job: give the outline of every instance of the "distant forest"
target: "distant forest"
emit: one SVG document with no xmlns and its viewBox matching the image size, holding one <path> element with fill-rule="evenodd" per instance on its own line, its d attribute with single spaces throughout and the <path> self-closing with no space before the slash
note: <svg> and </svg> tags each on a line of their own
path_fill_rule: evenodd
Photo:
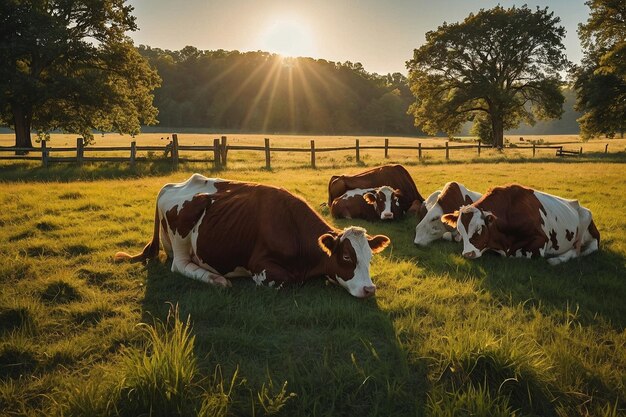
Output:
<svg viewBox="0 0 626 417">
<path fill-rule="evenodd" d="M 154 104 L 159 110 L 160 127 L 190 127 L 240 131 L 278 133 L 309 133 L 326 134 L 367 133 L 385 135 L 403 134 L 414 135 L 422 133 L 413 125 L 413 118 L 405 113 L 413 99 L 405 76 L 399 73 L 383 76 L 366 72 L 360 63 L 345 62 L 340 63 L 308 58 L 285 58 L 265 52 L 213 51 L 202 51 L 189 46 L 179 51 L 172 51 L 140 46 L 139 51 L 157 70 L 162 79 L 162 86 L 155 90 Z"/>
<path fill-rule="evenodd" d="M 424 135 L 413 124 L 413 118 L 405 113 L 413 99 L 405 75 L 398 73 L 383 75 L 367 72 L 361 64 L 347 61 L 342 63 L 310 58 L 285 58 L 265 52 L 204 51 L 188 46 L 179 51 L 164 50 L 141 45 L 138 50 L 157 70 L 162 79 L 162 86 L 155 90 L 155 105 L 159 111 L 158 119 L 160 128 L 205 128 L 226 131 L 281 133 L 347 134 L 404 135 Z M 581 116 L 572 109 L 576 98 L 572 90 L 566 90 L 565 112 L 561 120 L 539 121 L 535 127 L 523 126 L 506 134 L 577 134 L 580 129 L 575 119 Z M 467 135 L 469 128 L 460 133 Z"/>
</svg>

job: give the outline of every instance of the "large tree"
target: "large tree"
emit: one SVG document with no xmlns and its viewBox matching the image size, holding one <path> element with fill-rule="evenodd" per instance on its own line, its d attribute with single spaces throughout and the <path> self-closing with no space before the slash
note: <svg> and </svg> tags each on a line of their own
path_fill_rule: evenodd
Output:
<svg viewBox="0 0 626 417">
<path fill-rule="evenodd" d="M 125 32 L 137 30 L 131 6 L 126 5 L 124 0 L 3 0 L 0 3 L 0 120 L 15 129 L 16 147 L 31 147 L 31 128 L 43 134 L 55 129 L 80 134 L 91 140 L 93 129 L 126 133 L 138 133 L 141 124 L 151 124 L 156 122 L 157 109 L 152 105 L 152 91 L 160 82 L 160 78 L 135 48 Z"/>
<path fill-rule="evenodd" d="M 626 126 L 626 2 L 622 0 L 592 0 L 585 3 L 590 9 L 590 16 L 586 23 L 579 25 L 579 36 L 585 50 L 585 56 L 581 65 L 575 72 L 575 87 L 577 94 L 577 110 L 584 112 L 583 116 L 578 120 L 581 126 L 581 134 L 586 138 L 601 134 L 611 137 L 618 133 L 623 136 Z"/>
<path fill-rule="evenodd" d="M 411 88 L 416 100 L 409 109 L 415 119 L 415 124 L 429 134 L 435 134 L 442 131 L 450 135 L 457 133 L 464 122 L 471 121 L 481 126 L 477 131 L 488 132 L 495 147 L 502 147 L 504 130 L 516 127 L 523 121 L 534 125 L 536 118 L 557 118 L 561 116 L 564 98 L 561 89 L 561 72 L 571 65 L 565 56 L 562 41 L 565 35 L 565 29 L 559 25 L 560 19 L 546 8 L 533 10 L 525 6 L 506 9 L 499 6 L 488 10 L 481 9 L 478 13 L 469 15 L 463 22 L 451 24 L 445 23 L 436 30 L 426 33 L 426 43 L 414 52 L 414 58 L 407 63 Z"/>
</svg>

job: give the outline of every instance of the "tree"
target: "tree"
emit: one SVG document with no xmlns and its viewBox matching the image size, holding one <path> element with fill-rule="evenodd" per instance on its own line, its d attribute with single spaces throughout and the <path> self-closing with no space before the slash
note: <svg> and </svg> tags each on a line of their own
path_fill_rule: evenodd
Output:
<svg viewBox="0 0 626 417">
<path fill-rule="evenodd" d="M 415 124 L 429 134 L 435 134 L 442 131 L 451 136 L 459 131 L 463 122 L 470 121 L 490 125 L 494 147 L 502 147 L 504 130 L 518 126 L 523 121 L 534 125 L 536 118 L 560 118 L 564 97 L 560 90 L 561 82 L 560 72 L 571 65 L 565 56 L 562 41 L 565 35 L 565 29 L 558 25 L 560 19 L 546 9 L 538 8 L 534 11 L 525 6 L 506 9 L 498 6 L 489 10 L 482 9 L 476 14 L 470 14 L 462 23 L 444 24 L 437 29 L 426 34 L 426 43 L 414 52 L 414 58 L 407 62 L 410 86 L 416 100 L 408 109 L 415 119 Z"/>
<path fill-rule="evenodd" d="M 581 132 L 584 138 L 589 138 L 596 135 L 605 135 L 612 138 L 618 132 L 623 136 L 626 126 L 626 3 L 622 0 L 593 0 L 585 2 L 590 8 L 590 16 L 586 23 L 579 25 L 578 33 L 585 51 L 585 56 L 581 66 L 574 71 L 575 80 L 574 87 L 577 93 L 576 109 L 585 113 L 578 120 L 581 126 Z"/>
<path fill-rule="evenodd" d="M 92 129 L 134 134 L 139 132 L 140 124 L 152 124 L 156 122 L 157 109 L 152 105 L 152 90 L 159 85 L 161 79 L 134 47 L 124 32 L 137 30 L 131 6 L 124 5 L 125 0 L 3 0 L 0 4 L 0 96 L 0 119 L 15 129 L 16 147 L 32 147 L 31 128 L 43 134 L 56 129 L 83 135 L 89 141 L 92 137 Z"/>
</svg>

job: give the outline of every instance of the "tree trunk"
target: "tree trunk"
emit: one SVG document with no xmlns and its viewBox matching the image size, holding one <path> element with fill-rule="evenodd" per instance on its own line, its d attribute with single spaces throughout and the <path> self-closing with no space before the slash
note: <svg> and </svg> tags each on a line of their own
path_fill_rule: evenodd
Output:
<svg viewBox="0 0 626 417">
<path fill-rule="evenodd" d="M 504 133 L 503 126 L 503 117 L 500 115 L 491 113 L 491 118 L 492 123 L 493 143 L 493 148 L 503 149 L 503 137 Z"/>
<path fill-rule="evenodd" d="M 13 116 L 15 135 L 16 140 L 14 145 L 19 148 L 31 148 L 33 147 L 30 133 L 32 116 L 32 112 L 24 110 L 21 106 L 13 106 Z M 23 155 L 28 154 L 28 151 L 16 151 L 16 155 Z"/>
</svg>

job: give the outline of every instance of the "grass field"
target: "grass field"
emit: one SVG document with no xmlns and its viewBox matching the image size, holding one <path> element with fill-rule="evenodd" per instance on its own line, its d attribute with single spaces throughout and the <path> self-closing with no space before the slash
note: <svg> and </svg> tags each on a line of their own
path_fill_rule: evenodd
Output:
<svg viewBox="0 0 626 417">
<path fill-rule="evenodd" d="M 502 259 L 491 255 L 472 261 L 462 258 L 459 245 L 440 241 L 425 249 L 413 246 L 415 220 L 407 219 L 392 224 L 334 221 L 338 227 L 357 224 L 390 237 L 393 245 L 374 257 L 371 274 L 378 289 L 375 299 L 360 300 L 321 280 L 280 290 L 253 286 L 252 281 L 239 280 L 228 290 L 213 288 L 171 273 L 164 257 L 147 265 L 113 264 L 112 255 L 119 250 L 138 252 L 151 236 L 156 193 L 164 183 L 182 181 L 195 171 L 211 176 L 279 185 L 301 196 L 328 218 L 328 210 L 319 206 L 326 198 L 327 181 L 332 174 L 358 171 L 383 161 L 373 154 L 362 167 L 352 164 L 340 169 L 341 159 L 313 170 L 287 164 L 277 170 L 245 169 L 245 160 L 218 174 L 200 165 L 184 166 L 174 174 L 157 162 L 133 169 L 91 164 L 82 168 L 53 167 L 48 171 L 28 163 L 0 164 L 0 287 L 0 415 L 119 415 L 450 416 L 617 416 L 626 413 L 626 217 L 626 182 L 624 164 L 611 162 L 526 160 L 519 162 L 497 159 L 484 163 L 470 159 L 455 163 L 413 163 L 406 166 L 424 197 L 454 179 L 477 191 L 514 181 L 579 201 L 591 210 L 602 236 L 600 252 L 552 268 L 543 260 Z M 404 162 L 393 155 L 389 162 Z"/>
</svg>

